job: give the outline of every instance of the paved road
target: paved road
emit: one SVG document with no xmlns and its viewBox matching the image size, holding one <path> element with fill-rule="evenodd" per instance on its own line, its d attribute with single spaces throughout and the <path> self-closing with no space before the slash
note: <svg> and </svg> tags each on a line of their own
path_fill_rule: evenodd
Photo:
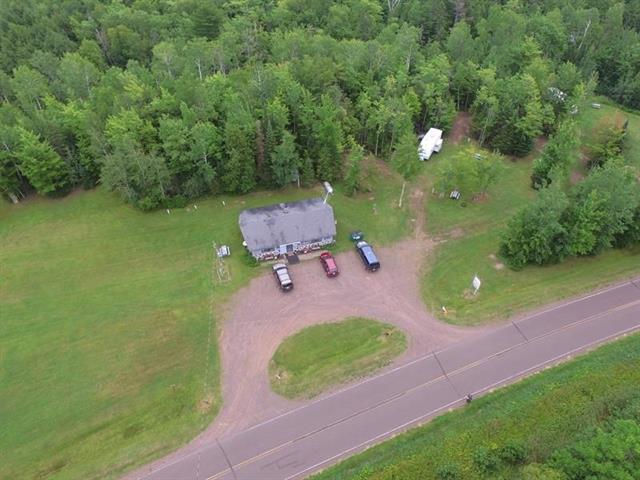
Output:
<svg viewBox="0 0 640 480">
<path fill-rule="evenodd" d="M 303 478 L 398 432 L 419 424 L 453 407 L 463 405 L 466 393 L 482 394 L 600 343 L 640 328 L 640 280 L 620 285 L 580 299 L 563 304 L 510 323 L 488 334 L 429 355 L 246 430 L 236 435 L 221 439 L 188 456 L 141 477 L 146 480 L 285 480 Z"/>
</svg>

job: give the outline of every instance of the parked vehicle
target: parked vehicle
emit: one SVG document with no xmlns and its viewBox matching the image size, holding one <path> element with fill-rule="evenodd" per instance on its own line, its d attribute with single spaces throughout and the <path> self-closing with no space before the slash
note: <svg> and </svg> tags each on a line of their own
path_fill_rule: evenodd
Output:
<svg viewBox="0 0 640 480">
<path fill-rule="evenodd" d="M 293 283 L 289 273 L 288 268 L 285 264 L 281 263 L 273 264 L 273 273 L 275 277 L 278 282 L 280 289 L 284 291 L 289 291 L 293 289 Z"/>
<path fill-rule="evenodd" d="M 370 271 L 377 271 L 380 267 L 380 263 L 372 247 L 365 241 L 361 241 L 356 244 L 356 248 L 364 264 L 366 269 Z"/>
<path fill-rule="evenodd" d="M 350 239 L 352 242 L 356 242 L 364 239 L 364 233 L 361 231 L 354 231 L 350 233 Z"/>
<path fill-rule="evenodd" d="M 320 254 L 320 261 L 323 267 L 325 272 L 328 277 L 335 277 L 339 274 L 339 270 L 335 259 L 331 253 L 327 251 L 325 251 Z"/>
</svg>

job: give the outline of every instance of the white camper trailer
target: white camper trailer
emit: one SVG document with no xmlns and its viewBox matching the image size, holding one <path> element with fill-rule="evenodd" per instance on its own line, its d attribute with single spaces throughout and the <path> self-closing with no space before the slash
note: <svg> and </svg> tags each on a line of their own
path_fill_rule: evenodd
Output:
<svg viewBox="0 0 640 480">
<path fill-rule="evenodd" d="M 429 159 L 434 152 L 440 152 L 443 143 L 442 134 L 442 130 L 434 128 L 430 128 L 428 132 L 424 136 L 421 141 L 418 149 L 418 153 L 420 160 L 424 161 Z"/>
</svg>

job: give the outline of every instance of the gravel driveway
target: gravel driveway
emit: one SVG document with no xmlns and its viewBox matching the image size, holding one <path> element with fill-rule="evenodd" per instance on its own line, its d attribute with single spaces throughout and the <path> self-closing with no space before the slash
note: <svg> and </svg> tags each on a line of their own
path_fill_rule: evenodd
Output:
<svg viewBox="0 0 640 480">
<path fill-rule="evenodd" d="M 407 334 L 409 348 L 394 364 L 402 363 L 478 333 L 487 328 L 465 328 L 448 325 L 433 318 L 426 310 L 419 294 L 420 269 L 425 255 L 432 248 L 432 243 L 423 239 L 410 239 L 389 247 L 376 249 L 382 265 L 377 273 L 366 272 L 355 250 L 336 255 L 341 272 L 337 278 L 329 279 L 325 275 L 318 259 L 311 258 L 289 268 L 296 288 L 292 292 L 281 293 L 273 277 L 267 273 L 257 278 L 237 293 L 229 306 L 229 313 L 222 327 L 221 340 L 223 407 L 215 422 L 201 437 L 204 442 L 225 434 L 237 432 L 303 403 L 287 400 L 273 393 L 270 389 L 267 370 L 269 361 L 284 338 L 310 325 L 341 320 L 349 316 L 361 316 L 395 324 Z"/>
<path fill-rule="evenodd" d="M 175 460 L 222 436 L 235 433 L 306 403 L 284 399 L 271 391 L 268 376 L 268 364 L 280 343 L 287 337 L 306 327 L 320 323 L 339 321 L 350 316 L 361 316 L 393 324 L 405 331 L 408 343 L 407 351 L 386 368 L 391 368 L 461 340 L 473 337 L 496 326 L 459 327 L 443 323 L 428 313 L 420 295 L 419 284 L 425 259 L 436 244 L 424 235 L 423 192 L 415 189 L 409 197 L 414 212 L 420 212 L 416 217 L 413 237 L 380 249 L 372 242 L 382 266 L 379 271 L 372 273 L 366 271 L 355 249 L 336 255 L 341 275 L 331 279 L 327 278 L 318 259 L 302 256 L 300 264 L 289 266 L 295 289 L 286 293 L 280 291 L 274 278 L 268 271 L 237 292 L 225 307 L 219 342 L 221 352 L 223 406 L 215 421 L 195 439 L 183 448 L 124 477 L 136 479 L 138 474 Z"/>
</svg>

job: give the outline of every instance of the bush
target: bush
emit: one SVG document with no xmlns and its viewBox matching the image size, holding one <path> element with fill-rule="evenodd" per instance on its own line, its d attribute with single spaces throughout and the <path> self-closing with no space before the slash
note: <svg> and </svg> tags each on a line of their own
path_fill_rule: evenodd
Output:
<svg viewBox="0 0 640 480">
<path fill-rule="evenodd" d="M 522 480 L 566 480 L 566 478 L 563 474 L 552 468 L 548 466 L 534 463 L 535 464 L 530 464 L 523 468 L 522 475 Z"/>
<path fill-rule="evenodd" d="M 436 471 L 436 478 L 439 480 L 459 480 L 462 478 L 459 465 L 454 463 L 450 463 L 439 466 Z"/>
<path fill-rule="evenodd" d="M 569 479 L 604 478 L 637 478 L 637 474 L 640 470 L 640 457 L 638 450 L 640 443 L 640 424 L 633 420 L 615 420 L 608 428 L 596 430 L 593 435 L 580 441 L 568 448 L 557 451 L 553 456 L 550 465 L 554 468 L 566 474 Z"/>
<path fill-rule="evenodd" d="M 559 262 L 566 257 L 568 246 L 568 237 L 566 229 L 562 223 L 562 219 L 568 204 L 567 198 L 560 190 L 547 188 L 542 190 L 534 201 L 519 212 L 509 221 L 507 230 L 503 236 L 500 249 L 500 253 L 506 260 L 510 267 L 517 270 L 530 263 L 541 265 Z"/>
<path fill-rule="evenodd" d="M 259 265 L 259 261 L 246 249 L 245 248 L 242 256 L 242 260 L 244 264 L 250 267 L 254 268 L 258 266 Z"/>
<path fill-rule="evenodd" d="M 512 441 L 507 443 L 501 447 L 498 453 L 499 458 L 505 463 L 511 465 L 518 465 L 524 463 L 526 459 L 526 447 L 521 443 Z"/>
<path fill-rule="evenodd" d="M 482 473 L 488 473 L 495 472 L 499 466 L 499 459 L 495 451 L 486 447 L 480 447 L 473 452 L 472 460 L 477 469 Z"/>
<path fill-rule="evenodd" d="M 603 117 L 591 133 L 591 137 L 595 139 L 590 148 L 590 154 L 591 158 L 588 164 L 591 168 L 604 165 L 613 159 L 618 158 L 622 155 L 626 133 L 626 121 L 621 113 L 617 112 L 616 114 Z"/>
<path fill-rule="evenodd" d="M 567 178 L 570 169 L 575 160 L 578 150 L 579 143 L 576 123 L 570 119 L 560 124 L 556 133 L 552 135 L 541 156 L 534 160 L 531 178 L 531 184 L 534 189 L 540 189 L 545 187 L 556 180 L 563 180 Z"/>
</svg>

